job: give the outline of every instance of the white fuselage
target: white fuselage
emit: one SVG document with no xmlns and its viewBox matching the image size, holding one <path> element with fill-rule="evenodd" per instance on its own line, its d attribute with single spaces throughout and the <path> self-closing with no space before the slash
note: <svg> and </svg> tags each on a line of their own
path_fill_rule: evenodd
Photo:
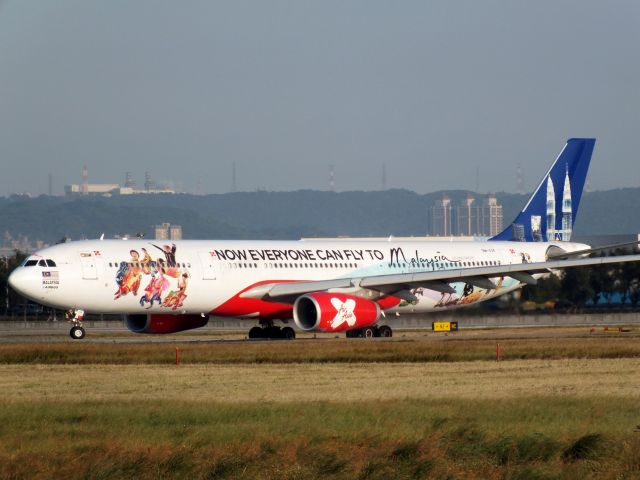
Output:
<svg viewBox="0 0 640 480">
<path fill-rule="evenodd" d="M 252 318 L 269 316 L 273 318 L 290 318 L 290 305 L 276 304 L 260 300 L 242 298 L 240 293 L 261 283 L 278 283 L 296 281 L 315 281 L 340 278 L 356 278 L 403 273 L 446 270 L 545 261 L 548 249 L 554 245 L 568 251 L 583 250 L 587 245 L 564 242 L 532 242 L 412 241 L 335 240 L 311 241 L 179 241 L 173 242 L 139 239 L 126 240 L 96 240 L 72 242 L 42 249 L 29 257 L 12 275 L 12 284 L 24 295 L 41 304 L 61 309 L 81 309 L 91 313 L 117 313 L 128 314 L 151 313 L 208 314 Z M 470 287 L 463 282 L 451 284 L 457 293 L 443 293 L 422 288 L 413 289 L 417 302 L 401 302 L 389 307 L 386 311 L 424 312 L 470 304 L 496 297 L 522 286 L 518 281 L 508 277 L 493 279 L 498 288 L 488 290 Z"/>
</svg>

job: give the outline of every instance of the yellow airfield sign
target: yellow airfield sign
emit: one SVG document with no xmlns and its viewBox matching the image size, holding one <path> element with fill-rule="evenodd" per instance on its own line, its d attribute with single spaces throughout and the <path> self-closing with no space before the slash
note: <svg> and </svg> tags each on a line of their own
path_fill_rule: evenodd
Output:
<svg viewBox="0 0 640 480">
<path fill-rule="evenodd" d="M 437 332 L 443 332 L 458 331 L 458 322 L 432 322 L 432 331 Z"/>
</svg>

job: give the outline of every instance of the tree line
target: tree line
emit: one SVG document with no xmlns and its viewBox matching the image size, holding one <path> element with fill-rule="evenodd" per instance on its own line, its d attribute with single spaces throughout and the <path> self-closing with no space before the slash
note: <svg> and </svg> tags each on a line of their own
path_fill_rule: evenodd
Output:
<svg viewBox="0 0 640 480">
<path fill-rule="evenodd" d="M 64 236 L 76 239 L 120 236 L 144 233 L 147 238 L 154 234 L 154 225 L 166 222 L 182 225 L 184 238 L 253 239 L 297 239 L 301 237 L 370 236 L 423 236 L 430 230 L 429 213 L 435 202 L 441 200 L 444 192 L 422 194 L 400 189 L 379 191 L 341 192 L 301 190 L 293 192 L 242 192 L 201 196 L 184 194 L 139 195 L 106 197 L 57 197 L 43 196 L 32 198 L 22 196 L 0 197 L 0 242 L 10 245 L 9 240 L 24 237 L 51 243 Z M 640 218 L 635 214 L 640 208 L 640 187 L 597 192 L 585 192 L 574 229 L 574 237 L 627 232 L 640 232 Z M 517 216 L 530 195 L 497 192 L 497 198 L 502 207 L 504 226 Z M 471 193 L 479 204 L 485 196 L 464 190 L 451 190 L 446 192 L 455 208 Z"/>
<path fill-rule="evenodd" d="M 532 302 L 539 304 L 549 301 L 555 301 L 565 308 L 575 310 L 581 310 L 588 306 L 596 308 L 601 307 L 629 306 L 636 308 L 640 300 L 640 262 L 630 262 L 624 263 L 564 269 L 560 274 L 551 274 L 547 277 L 538 280 L 537 285 L 523 287 L 520 302 Z M 617 250 L 614 255 L 629 253 Z"/>
<path fill-rule="evenodd" d="M 0 312 L 4 312 L 6 314 L 10 314 L 19 305 L 28 302 L 8 285 L 8 278 L 11 272 L 20 265 L 27 255 L 19 251 L 15 251 L 13 255 L 6 255 L 0 256 Z"/>
</svg>

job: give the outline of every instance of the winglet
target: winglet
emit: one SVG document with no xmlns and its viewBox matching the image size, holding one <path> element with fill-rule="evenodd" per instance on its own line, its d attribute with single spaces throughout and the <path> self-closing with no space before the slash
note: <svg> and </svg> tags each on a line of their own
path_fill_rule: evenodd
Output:
<svg viewBox="0 0 640 480">
<path fill-rule="evenodd" d="M 568 141 L 524 208 L 513 222 L 504 230 L 489 240 L 524 241 L 528 242 L 541 241 L 569 241 L 577 214 L 584 186 L 589 165 L 595 144 L 595 138 L 573 138 Z"/>
</svg>

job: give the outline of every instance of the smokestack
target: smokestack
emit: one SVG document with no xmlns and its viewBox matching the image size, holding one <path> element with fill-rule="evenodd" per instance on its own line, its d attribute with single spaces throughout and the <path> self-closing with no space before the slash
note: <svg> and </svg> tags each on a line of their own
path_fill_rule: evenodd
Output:
<svg viewBox="0 0 640 480">
<path fill-rule="evenodd" d="M 236 192 L 237 188 L 236 179 L 236 163 L 235 160 L 232 164 L 232 181 L 231 190 L 232 192 Z"/>
<path fill-rule="evenodd" d="M 516 179 L 517 193 L 521 194 L 525 194 L 524 187 L 524 180 L 521 165 L 522 164 L 518 163 L 517 168 L 517 175 Z"/>
<path fill-rule="evenodd" d="M 330 165 L 329 178 L 329 190 L 331 191 L 335 191 L 335 175 L 334 166 L 332 165 Z"/>
<path fill-rule="evenodd" d="M 384 163 L 382 166 L 382 175 L 381 184 L 382 190 L 386 190 L 387 188 L 387 181 L 386 166 Z"/>
<path fill-rule="evenodd" d="M 84 195 L 88 194 L 88 169 L 86 165 L 86 163 L 83 167 L 82 174 L 82 186 L 81 191 Z"/>
</svg>

